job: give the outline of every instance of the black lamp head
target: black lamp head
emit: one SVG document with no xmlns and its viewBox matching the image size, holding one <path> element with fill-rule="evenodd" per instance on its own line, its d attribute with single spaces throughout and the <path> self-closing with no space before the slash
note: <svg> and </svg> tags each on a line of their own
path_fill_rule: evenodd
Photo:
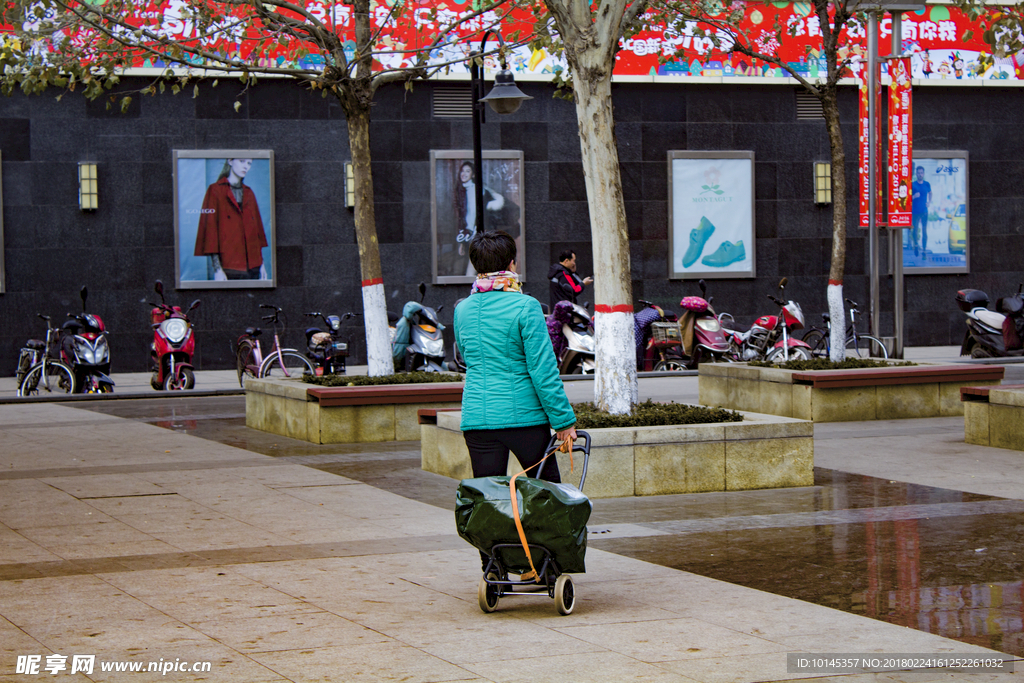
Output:
<svg viewBox="0 0 1024 683">
<path fill-rule="evenodd" d="M 515 85 L 513 73 L 506 68 L 504 68 L 495 75 L 494 85 L 490 93 L 479 100 L 489 104 L 493 111 L 499 114 L 508 114 L 516 112 L 524 100 L 533 99 L 532 97 L 525 94 Z"/>
</svg>

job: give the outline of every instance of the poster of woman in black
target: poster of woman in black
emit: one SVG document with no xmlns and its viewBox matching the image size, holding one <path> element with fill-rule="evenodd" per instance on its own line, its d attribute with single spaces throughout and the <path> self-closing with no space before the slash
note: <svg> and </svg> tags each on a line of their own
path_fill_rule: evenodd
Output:
<svg viewBox="0 0 1024 683">
<path fill-rule="evenodd" d="M 194 256 L 207 256 L 209 260 L 208 270 L 213 281 L 242 280 L 267 280 L 268 276 L 263 261 L 262 251 L 268 244 L 255 193 L 243 182 L 252 165 L 253 159 L 229 158 L 225 162 L 218 180 L 209 186 L 203 201 L 195 244 Z"/>
<path fill-rule="evenodd" d="M 463 282 L 472 282 L 476 274 L 469 260 L 468 247 L 477 230 L 476 184 L 480 179 L 469 152 L 434 152 L 433 194 L 432 213 L 434 228 L 435 277 L 437 282 L 452 284 Z M 521 195 L 521 163 L 517 152 L 490 152 L 486 154 L 513 154 L 515 158 L 483 158 L 483 205 L 484 230 L 505 230 L 521 245 L 522 200 Z"/>
</svg>

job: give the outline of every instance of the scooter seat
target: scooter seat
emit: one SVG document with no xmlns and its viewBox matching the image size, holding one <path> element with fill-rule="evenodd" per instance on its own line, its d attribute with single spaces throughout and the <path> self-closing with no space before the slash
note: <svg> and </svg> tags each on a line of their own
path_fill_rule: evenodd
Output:
<svg viewBox="0 0 1024 683">
<path fill-rule="evenodd" d="M 26 341 L 26 347 L 33 350 L 44 350 L 46 346 L 45 341 L 36 339 L 31 339 Z"/>
<path fill-rule="evenodd" d="M 1021 314 L 1024 309 L 1024 299 L 1018 294 L 1013 296 L 1003 297 L 998 300 L 996 306 L 996 310 L 1006 315 L 1014 316 Z"/>
<path fill-rule="evenodd" d="M 995 330 L 1001 331 L 1005 315 L 986 309 L 976 309 L 972 313 L 977 317 L 979 321 Z"/>
</svg>

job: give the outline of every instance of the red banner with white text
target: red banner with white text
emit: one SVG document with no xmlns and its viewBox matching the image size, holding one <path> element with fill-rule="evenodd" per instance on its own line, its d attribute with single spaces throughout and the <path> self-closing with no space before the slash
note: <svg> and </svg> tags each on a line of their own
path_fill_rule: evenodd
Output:
<svg viewBox="0 0 1024 683">
<path fill-rule="evenodd" d="M 889 137 L 888 177 L 889 217 L 889 227 L 911 227 L 911 190 L 913 157 L 912 148 L 912 124 L 911 85 L 908 60 L 898 59 L 890 62 L 890 72 L 892 79 L 889 89 L 888 133 Z"/>
</svg>

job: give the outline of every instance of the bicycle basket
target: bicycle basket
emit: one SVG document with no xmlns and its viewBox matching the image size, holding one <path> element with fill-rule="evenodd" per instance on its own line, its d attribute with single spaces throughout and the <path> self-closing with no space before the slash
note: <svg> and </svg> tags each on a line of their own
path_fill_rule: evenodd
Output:
<svg viewBox="0 0 1024 683">
<path fill-rule="evenodd" d="M 653 345 L 658 348 L 664 348 L 681 345 L 681 330 L 679 322 L 653 322 L 651 325 L 652 341 Z"/>
</svg>

